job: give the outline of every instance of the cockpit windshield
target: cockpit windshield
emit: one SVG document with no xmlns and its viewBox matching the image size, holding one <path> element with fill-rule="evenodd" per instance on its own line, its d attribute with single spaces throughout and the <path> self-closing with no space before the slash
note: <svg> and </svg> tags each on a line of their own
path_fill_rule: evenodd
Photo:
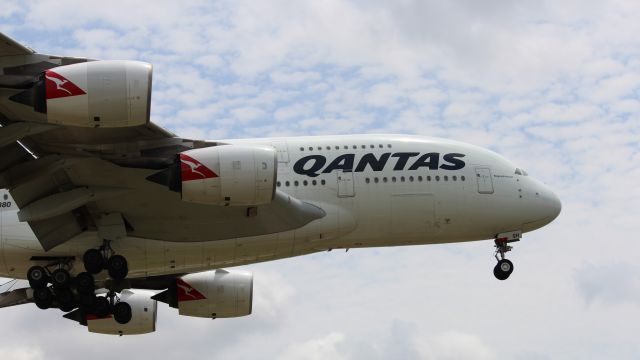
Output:
<svg viewBox="0 0 640 360">
<path fill-rule="evenodd" d="M 524 169 L 516 168 L 515 170 L 515 174 L 518 175 L 528 176 L 528 174 Z"/>
</svg>

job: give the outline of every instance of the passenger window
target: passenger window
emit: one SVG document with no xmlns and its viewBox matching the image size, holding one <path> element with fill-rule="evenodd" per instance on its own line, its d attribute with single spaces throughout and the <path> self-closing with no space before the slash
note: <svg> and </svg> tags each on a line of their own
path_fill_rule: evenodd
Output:
<svg viewBox="0 0 640 360">
<path fill-rule="evenodd" d="M 444 177 L 444 181 L 448 181 L 448 177 L 446 174 Z"/>
<path fill-rule="evenodd" d="M 378 183 L 379 181 L 379 180 L 376 176 L 374 179 L 374 183 Z"/>
<path fill-rule="evenodd" d="M 304 180 L 303 183 L 304 186 L 307 186 L 308 185 L 308 181 L 306 180 Z"/>
<path fill-rule="evenodd" d="M 321 185 L 325 185 L 325 183 L 326 183 L 324 179 L 321 180 Z"/>
<path fill-rule="evenodd" d="M 297 180 L 295 181 L 294 182 L 294 186 L 297 186 L 295 187 L 299 186 L 299 182 Z"/>
<path fill-rule="evenodd" d="M 413 182 L 414 181 L 414 177 L 412 176 L 410 176 L 409 179 L 410 182 Z"/>
<path fill-rule="evenodd" d="M 400 179 L 401 182 L 405 182 L 405 177 L 403 176 L 401 176 Z"/>
<path fill-rule="evenodd" d="M 463 181 L 467 180 L 466 179 L 464 175 L 462 176 L 461 177 L 462 182 Z"/>
<path fill-rule="evenodd" d="M 431 181 L 431 176 L 427 176 L 427 181 L 431 182 L 429 181 Z"/>
<path fill-rule="evenodd" d="M 278 180 L 277 185 L 278 188 L 279 186 L 280 188 L 281 184 Z"/>
<path fill-rule="evenodd" d="M 392 182 L 395 183 L 397 179 L 395 178 L 397 177 L 392 177 Z"/>
<path fill-rule="evenodd" d="M 290 182 L 288 181 L 286 181 L 285 184 L 286 187 L 289 187 L 290 186 Z"/>
<path fill-rule="evenodd" d="M 368 185 L 370 183 L 370 179 L 368 178 L 366 178 L 365 181 Z"/>
<path fill-rule="evenodd" d="M 455 181 L 457 181 L 457 176 L 453 175 L 455 176 L 452 176 L 452 180 Z"/>
<path fill-rule="evenodd" d="M 438 181 L 440 180 L 440 176 L 436 175 L 438 176 L 435 176 L 435 180 Z"/>
<path fill-rule="evenodd" d="M 383 182 L 386 183 L 387 183 L 388 180 L 387 177 L 383 177 Z"/>
<path fill-rule="evenodd" d="M 423 180 L 422 176 L 418 176 L 418 181 L 420 182 L 424 181 Z"/>
<path fill-rule="evenodd" d="M 316 180 L 312 180 L 312 185 L 315 185 L 313 186 L 317 185 L 317 181 Z"/>
</svg>

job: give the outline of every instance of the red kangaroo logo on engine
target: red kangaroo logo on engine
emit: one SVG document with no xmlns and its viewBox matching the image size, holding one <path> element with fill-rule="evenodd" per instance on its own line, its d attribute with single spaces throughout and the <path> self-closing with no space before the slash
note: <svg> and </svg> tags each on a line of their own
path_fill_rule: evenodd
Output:
<svg viewBox="0 0 640 360">
<path fill-rule="evenodd" d="M 45 89 L 46 93 L 46 99 L 52 99 L 72 96 L 83 95 L 87 93 L 81 89 L 76 85 L 72 82 L 61 75 L 54 72 L 50 70 L 45 71 L 46 85 Z"/>
<path fill-rule="evenodd" d="M 213 171 L 205 166 L 197 160 L 185 154 L 180 154 L 181 168 L 181 181 L 199 180 L 212 178 L 219 177 Z"/>
<path fill-rule="evenodd" d="M 178 301 L 189 301 L 207 299 L 204 295 L 187 283 L 181 279 L 177 279 L 176 283 L 177 287 L 177 295 Z"/>
</svg>

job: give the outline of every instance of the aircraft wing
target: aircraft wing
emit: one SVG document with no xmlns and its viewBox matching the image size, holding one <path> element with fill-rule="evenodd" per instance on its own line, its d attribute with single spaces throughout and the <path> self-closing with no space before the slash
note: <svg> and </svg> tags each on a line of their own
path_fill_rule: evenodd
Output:
<svg viewBox="0 0 640 360">
<path fill-rule="evenodd" d="M 33 54 L 34 51 L 20 44 L 12 39 L 1 33 L 0 34 L 0 56 L 26 55 Z"/>
<path fill-rule="evenodd" d="M 71 87 L 61 87 L 65 82 L 60 78 L 51 84 L 43 78 L 63 71 L 56 68 L 68 65 L 89 65 L 92 59 L 37 54 L 0 33 L 0 142 L 0 188 L 7 188 L 20 210 L 20 220 L 28 222 L 44 249 L 48 250 L 86 231 L 96 231 L 107 214 L 116 214 L 129 236 L 170 241 L 208 241 L 274 233 L 297 228 L 325 215 L 321 209 L 278 192 L 273 202 L 259 207 L 248 216 L 248 208 L 201 205 L 182 201 L 179 193 L 169 191 L 166 186 L 149 181 L 148 177 L 172 166 L 180 152 L 192 149 L 222 145 L 218 143 L 181 138 L 151 122 L 115 127 L 70 126 L 65 122 L 73 120 L 62 117 L 53 122 L 47 117 L 60 109 L 48 107 L 49 114 L 43 113 L 38 84 L 59 87 L 51 91 L 63 94 L 83 90 Z M 130 108 L 118 113 L 125 117 L 134 110 Z M 108 98 L 95 100 L 110 106 Z M 148 94 L 150 98 L 151 76 L 149 72 Z M 85 81 L 102 81 L 85 77 Z"/>
<path fill-rule="evenodd" d="M 0 285 L 0 308 L 8 307 L 18 305 L 29 303 L 33 301 L 33 292 L 29 285 L 28 281 L 22 280 L 14 279 Z"/>
</svg>

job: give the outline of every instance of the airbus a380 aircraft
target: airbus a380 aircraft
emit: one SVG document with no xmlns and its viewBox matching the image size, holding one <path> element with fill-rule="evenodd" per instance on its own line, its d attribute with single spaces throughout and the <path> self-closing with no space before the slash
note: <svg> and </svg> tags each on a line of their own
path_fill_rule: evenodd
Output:
<svg viewBox="0 0 640 360">
<path fill-rule="evenodd" d="M 0 297 L 0 307 L 33 302 L 41 309 L 60 308 L 66 317 L 88 326 L 89 331 L 110 334 L 137 334 L 155 331 L 156 301 L 166 302 L 182 315 L 213 318 L 246 316 L 252 312 L 252 274 L 225 268 L 337 249 L 443 243 L 493 239 L 497 262 L 493 274 L 502 281 L 510 276 L 514 265 L 504 257 L 521 235 L 550 223 L 560 213 L 561 203 L 550 189 L 501 156 L 470 144 L 428 137 L 399 135 L 359 135 L 205 141 L 180 138 L 149 122 L 152 65 L 133 61 L 100 61 L 38 54 L 1 34 L 0 49 L 0 276 L 29 280 L 25 287 L 17 280 L 7 283 Z"/>
</svg>

